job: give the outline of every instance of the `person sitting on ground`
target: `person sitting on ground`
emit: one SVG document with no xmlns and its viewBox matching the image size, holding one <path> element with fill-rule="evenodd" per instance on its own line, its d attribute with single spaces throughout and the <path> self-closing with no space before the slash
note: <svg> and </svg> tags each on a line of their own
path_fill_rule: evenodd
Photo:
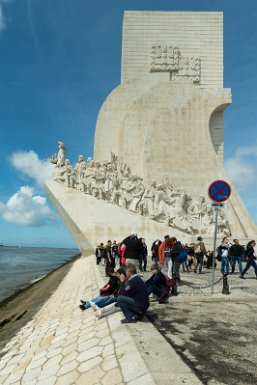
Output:
<svg viewBox="0 0 257 385">
<path fill-rule="evenodd" d="M 126 267 L 126 274 L 119 274 L 120 284 L 120 294 L 117 299 L 117 304 L 121 309 L 125 317 L 120 323 L 133 323 L 140 319 L 149 307 L 149 302 L 148 291 L 145 282 L 138 276 L 136 266 L 130 263 Z"/>
<path fill-rule="evenodd" d="M 119 273 L 115 273 L 113 267 L 109 267 L 108 274 L 110 278 L 108 282 L 106 284 L 100 291 L 99 296 L 95 297 L 90 300 L 87 301 L 81 300 L 81 304 L 80 306 L 81 310 L 85 310 L 90 308 L 91 307 L 95 310 L 97 310 L 106 306 L 110 305 L 112 303 L 117 302 L 117 296 L 119 292 L 120 286 L 120 284 L 118 276 Z"/>
<path fill-rule="evenodd" d="M 148 295 L 152 294 L 152 293 L 158 297 L 161 297 L 164 291 L 167 287 L 165 275 L 161 272 L 159 267 L 158 264 L 153 264 L 150 270 L 151 270 L 153 274 L 152 275 L 145 283 L 147 287 L 148 291 Z"/>
</svg>

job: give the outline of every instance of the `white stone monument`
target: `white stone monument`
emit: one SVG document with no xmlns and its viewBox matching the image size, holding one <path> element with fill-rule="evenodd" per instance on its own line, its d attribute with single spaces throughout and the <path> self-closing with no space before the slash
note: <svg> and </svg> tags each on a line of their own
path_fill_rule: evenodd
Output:
<svg viewBox="0 0 257 385">
<path fill-rule="evenodd" d="M 199 234 L 211 238 L 213 231 L 213 213 L 207 195 L 208 186 L 215 180 L 222 179 L 232 184 L 223 169 L 223 112 L 231 102 L 231 90 L 223 88 L 223 14 L 219 12 L 128 12 L 124 13 L 122 56 L 122 70 L 121 83 L 106 99 L 99 114 L 96 126 L 94 160 L 85 167 L 85 176 L 79 175 L 79 191 L 68 190 L 56 180 L 47 182 L 46 189 L 83 252 L 93 247 L 100 241 L 114 238 L 120 240 L 133 230 L 147 238 L 148 243 L 169 233 L 186 242 L 193 240 Z M 242 240 L 256 236 L 257 229 L 233 186 L 232 194 L 219 218 L 220 235 L 232 235 Z"/>
</svg>

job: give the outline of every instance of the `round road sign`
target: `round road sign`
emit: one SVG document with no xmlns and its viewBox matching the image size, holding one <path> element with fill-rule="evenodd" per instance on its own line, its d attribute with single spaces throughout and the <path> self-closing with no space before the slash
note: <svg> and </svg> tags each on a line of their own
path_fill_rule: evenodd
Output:
<svg viewBox="0 0 257 385">
<path fill-rule="evenodd" d="M 231 189 L 230 185 L 226 182 L 222 180 L 216 180 L 209 186 L 208 190 L 208 194 L 211 200 L 212 200 L 219 203 L 226 201 L 229 197 L 231 193 Z"/>
</svg>

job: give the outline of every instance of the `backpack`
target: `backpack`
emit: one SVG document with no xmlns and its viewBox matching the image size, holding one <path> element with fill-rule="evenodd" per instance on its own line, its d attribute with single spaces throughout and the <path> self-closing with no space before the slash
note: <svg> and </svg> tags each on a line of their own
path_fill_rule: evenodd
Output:
<svg viewBox="0 0 257 385">
<path fill-rule="evenodd" d="M 169 289 L 174 287 L 176 284 L 176 278 L 174 277 L 170 278 L 165 274 L 164 274 L 166 282 L 166 285 Z"/>
<path fill-rule="evenodd" d="M 182 248 L 178 255 L 178 259 L 180 262 L 184 262 L 186 259 L 188 255 L 188 250 L 182 247 Z"/>
<path fill-rule="evenodd" d="M 200 243 L 196 245 L 195 250 L 194 249 L 195 254 L 200 254 L 202 252 Z"/>
</svg>

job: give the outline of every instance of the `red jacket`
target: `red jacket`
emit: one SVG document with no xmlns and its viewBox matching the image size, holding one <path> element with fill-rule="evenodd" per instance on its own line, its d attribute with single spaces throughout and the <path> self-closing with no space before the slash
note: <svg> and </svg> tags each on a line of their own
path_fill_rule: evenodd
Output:
<svg viewBox="0 0 257 385">
<path fill-rule="evenodd" d="M 160 267 L 162 267 L 164 263 L 165 255 L 165 250 L 167 246 L 168 248 L 172 249 L 172 243 L 170 242 L 163 241 L 160 246 L 158 251 L 159 263 Z"/>
</svg>

